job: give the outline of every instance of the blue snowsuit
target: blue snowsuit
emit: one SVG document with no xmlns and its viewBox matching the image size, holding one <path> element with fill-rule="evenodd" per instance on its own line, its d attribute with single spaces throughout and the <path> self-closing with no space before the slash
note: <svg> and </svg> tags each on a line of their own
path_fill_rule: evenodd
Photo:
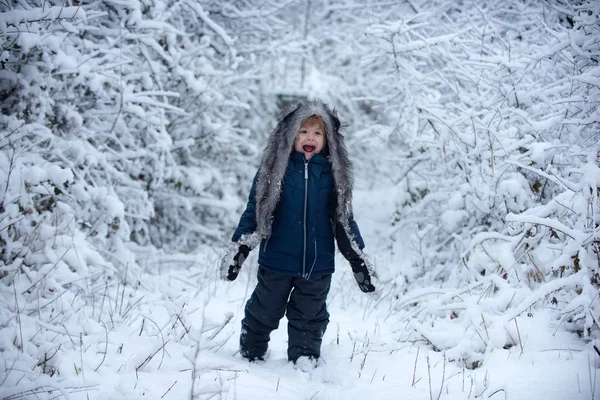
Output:
<svg viewBox="0 0 600 400">
<path fill-rule="evenodd" d="M 260 242 L 258 284 L 246 305 L 240 341 L 242 355 L 250 359 L 262 359 L 266 351 L 270 335 L 286 312 L 288 320 L 288 359 L 293 362 L 301 356 L 319 358 L 322 337 L 330 320 L 325 301 L 330 287 L 331 275 L 334 271 L 335 237 L 341 252 L 350 261 L 358 256 L 351 246 L 350 241 L 342 225 L 336 218 L 335 212 L 337 204 L 333 182 L 331 165 L 325 157 L 315 154 L 307 162 L 303 153 L 293 151 L 290 157 L 283 181 L 281 195 L 273 216 L 271 235 Z M 243 235 L 253 233 L 256 228 L 256 178 L 255 176 L 247 205 L 232 239 L 236 243 Z M 356 223 L 351 216 L 348 223 L 356 245 L 361 249 L 365 246 Z"/>
</svg>

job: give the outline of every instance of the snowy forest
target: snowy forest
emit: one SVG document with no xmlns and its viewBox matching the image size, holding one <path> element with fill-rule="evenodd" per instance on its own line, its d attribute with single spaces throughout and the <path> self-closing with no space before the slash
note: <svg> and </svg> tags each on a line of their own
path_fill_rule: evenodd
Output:
<svg viewBox="0 0 600 400">
<path fill-rule="evenodd" d="M 424 399 L 600 399 L 600 2 L 593 0 L 395 0 L 0 0 L 0 352 L 0 397 L 4 399 Z M 355 170 L 354 213 L 366 243 L 365 251 L 379 276 L 375 294 L 360 293 L 345 259 L 338 254 L 328 305 L 332 318 L 322 343 L 323 365 L 311 371 L 296 370 L 285 359 L 285 320 L 273 336 L 269 356 L 264 363 L 248 363 L 237 354 L 242 309 L 256 281 L 257 257 L 253 251 L 235 283 L 220 280 L 218 266 L 245 204 L 266 140 L 282 107 L 297 98 L 319 99 L 337 110 Z"/>
</svg>

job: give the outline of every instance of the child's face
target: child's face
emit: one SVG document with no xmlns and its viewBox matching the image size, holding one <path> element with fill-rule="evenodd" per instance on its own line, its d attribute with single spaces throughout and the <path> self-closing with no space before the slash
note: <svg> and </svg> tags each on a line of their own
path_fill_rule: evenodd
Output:
<svg viewBox="0 0 600 400">
<path fill-rule="evenodd" d="M 304 153 L 306 160 L 309 160 L 312 156 L 314 154 L 320 153 L 323 149 L 325 145 L 325 130 L 322 122 L 316 118 L 311 118 L 304 122 L 299 129 L 298 134 L 295 140 L 294 148 L 296 151 Z"/>
</svg>

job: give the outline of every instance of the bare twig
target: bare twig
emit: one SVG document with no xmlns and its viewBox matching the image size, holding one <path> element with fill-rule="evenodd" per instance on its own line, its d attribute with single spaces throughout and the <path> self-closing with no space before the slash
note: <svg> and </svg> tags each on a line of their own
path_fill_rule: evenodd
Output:
<svg viewBox="0 0 600 400">
<path fill-rule="evenodd" d="M 18 127 L 14 129 L 6 135 L 0 139 L 0 142 L 6 140 L 24 126 L 25 122 L 22 122 Z M 0 150 L 6 146 L 7 145 L 11 145 L 11 141 L 8 141 L 8 142 L 4 144 L 0 144 Z"/>
<path fill-rule="evenodd" d="M 145 317 L 144 319 L 143 317 L 142 322 L 139 334 L 137 335 L 140 336 L 141 336 L 142 333 L 145 325 Z"/>
<path fill-rule="evenodd" d="M 16 151 L 13 147 L 9 164 L 9 168 L 6 180 L 6 185 L 4 193 L 1 204 L 6 198 L 10 181 L 11 175 L 14 168 L 14 163 L 15 151 Z"/>
<path fill-rule="evenodd" d="M 16 290 L 16 284 L 14 278 L 13 279 L 13 286 L 15 301 L 15 308 L 16 318 L 19 326 L 20 340 L 20 346 L 19 346 L 22 353 L 24 352 L 24 346 L 22 330 L 22 326 L 20 312 L 17 295 Z"/>
<path fill-rule="evenodd" d="M 18 360 L 19 359 L 15 357 L 12 364 L 10 368 L 6 368 L 6 364 L 5 363 L 5 368 L 6 374 L 4 377 L 4 378 L 0 383 L 0 387 L 4 387 L 4 385 L 17 362 Z"/>
<path fill-rule="evenodd" d="M 24 291 L 20 294 L 24 294 L 28 292 L 32 289 L 46 277 L 58 264 L 65 256 L 72 247 L 73 243 L 72 242 L 70 246 L 65 250 L 61 256 L 47 272 L 38 280 Z"/>
<path fill-rule="evenodd" d="M 474 329 L 478 336 L 481 340 L 483 344 L 487 347 L 488 344 L 479 331 L 477 327 L 473 322 L 469 319 Z"/>
<path fill-rule="evenodd" d="M 506 327 L 504 327 L 504 328 L 506 332 L 510 338 L 512 342 L 512 344 L 513 346 L 517 344 L 516 340 L 513 337 Z"/>
<path fill-rule="evenodd" d="M 45 385 L 38 386 L 39 387 L 22 391 L 2 398 L 2 400 L 14 400 L 23 398 L 27 398 L 31 396 L 38 398 L 37 394 L 44 394 L 42 393 L 50 394 L 55 391 L 62 393 L 57 397 L 61 397 L 69 398 L 68 394 L 71 393 L 86 391 L 91 390 L 99 385 L 93 385 L 73 387 L 64 387 L 64 388 Z"/>
<path fill-rule="evenodd" d="M 165 397 L 167 394 L 177 382 L 177 379 L 169 388 L 161 397 L 161 399 Z"/>
<path fill-rule="evenodd" d="M 123 282 L 123 286 L 122 290 L 120 307 L 119 309 L 119 313 L 122 317 L 122 311 L 123 303 L 125 288 L 127 284 L 127 278 L 129 262 L 126 264 L 125 277 L 125 278 Z"/>
<path fill-rule="evenodd" d="M 163 355 L 164 353 L 164 348 L 166 345 L 170 340 L 170 339 L 165 342 L 153 353 L 146 358 L 141 364 L 136 367 L 136 374 L 137 376 L 137 372 L 149 362 L 151 361 L 151 360 L 159 351 L 163 350 Z M 161 359 L 161 363 L 162 365 L 162 361 Z M 157 368 L 160 368 L 160 364 L 159 367 Z"/>
<path fill-rule="evenodd" d="M 133 308 L 134 307 L 143 299 L 144 299 L 145 296 L 141 296 L 141 297 L 128 307 L 124 313 L 123 312 L 122 318 L 124 318 Z"/>
<path fill-rule="evenodd" d="M 500 392 L 504 392 L 505 396 L 505 400 L 506 398 L 506 391 L 503 389 L 499 389 L 489 395 L 488 398 L 490 398 L 496 394 Z"/>
<path fill-rule="evenodd" d="M 369 353 L 369 350 L 367 350 L 364 354 L 364 356 L 360 366 L 360 370 L 362 374 L 362 370 L 363 370 L 366 363 L 366 360 Z"/>
<path fill-rule="evenodd" d="M 104 302 L 107 296 L 108 286 L 108 281 L 105 281 L 105 289 L 104 294 L 102 298 L 101 306 L 98 315 L 98 321 L 102 320 L 101 319 L 102 312 L 103 310 Z"/>
<path fill-rule="evenodd" d="M 233 317 L 233 313 L 229 313 L 225 315 L 225 319 L 224 320 L 217 328 L 210 337 L 207 338 L 208 342 L 209 341 L 215 338 L 231 320 Z"/>
<path fill-rule="evenodd" d="M 161 369 L 160 368 L 164 359 L 165 351 L 164 349 L 166 344 L 168 343 L 170 339 L 165 342 L 164 337 L 162 331 L 156 322 L 150 318 L 146 316 L 142 315 L 142 317 L 148 320 L 154 324 L 157 328 L 159 333 L 160 333 L 161 339 L 163 344 L 162 345 L 158 350 L 143 362 L 140 366 L 145 364 L 146 363 L 160 350 L 162 350 L 162 353 L 161 360 L 157 369 Z M 137 367 L 136 369 L 136 374 L 137 372 Z"/>
<path fill-rule="evenodd" d="M 196 361 L 198 358 L 200 351 L 200 341 L 196 342 L 196 347 L 195 352 L 192 363 L 191 379 L 191 383 L 190 400 L 195 400 L 195 393 L 196 371 Z"/>
<path fill-rule="evenodd" d="M 100 363 L 95 369 L 94 371 L 96 372 L 101 367 L 105 360 L 107 352 L 108 346 L 108 330 L 104 322 L 102 321 L 100 321 L 102 324 L 105 330 L 105 338 L 106 344 L 104 353 L 103 358 Z"/>
</svg>

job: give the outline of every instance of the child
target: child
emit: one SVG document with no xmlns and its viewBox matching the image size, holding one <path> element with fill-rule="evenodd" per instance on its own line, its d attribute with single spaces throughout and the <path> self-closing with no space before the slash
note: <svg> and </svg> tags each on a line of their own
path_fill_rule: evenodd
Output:
<svg viewBox="0 0 600 400">
<path fill-rule="evenodd" d="M 367 265 L 362 251 L 364 243 L 352 214 L 351 198 L 353 183 L 352 170 L 336 113 L 320 102 L 301 100 L 286 108 L 267 142 L 258 171 L 254 179 L 246 208 L 233 235 L 230 249 L 221 266 L 222 276 L 231 281 L 235 279 L 250 250 L 260 243 L 258 278 L 257 286 L 246 304 L 240 339 L 241 355 L 251 361 L 263 359 L 266 353 L 271 332 L 278 327 L 280 319 L 286 314 L 288 319 L 288 360 L 294 363 L 302 356 L 315 360 L 319 358 L 322 338 L 329 321 L 326 300 L 334 270 L 334 237 L 341 252 L 350 263 L 360 290 L 372 293 L 375 289 L 371 280 L 373 273 Z"/>
</svg>

